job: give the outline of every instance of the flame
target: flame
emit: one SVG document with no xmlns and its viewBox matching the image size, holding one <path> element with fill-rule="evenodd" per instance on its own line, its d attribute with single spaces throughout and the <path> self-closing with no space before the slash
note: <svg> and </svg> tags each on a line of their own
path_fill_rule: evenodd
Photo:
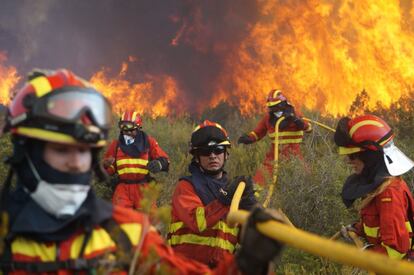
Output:
<svg viewBox="0 0 414 275">
<path fill-rule="evenodd" d="M 177 104 L 178 85 L 172 77 L 167 75 L 156 76 L 150 75 L 145 76 L 147 81 L 140 83 L 132 83 L 125 78 L 128 71 L 128 63 L 124 62 L 117 76 L 109 77 L 110 69 L 104 68 L 96 73 L 91 77 L 90 82 L 110 100 L 115 111 L 119 113 L 127 109 L 131 109 L 153 116 L 151 117 L 166 116 L 175 113 L 179 114 L 179 111 L 172 111 L 176 109 L 173 104 Z"/>
<path fill-rule="evenodd" d="M 11 94 L 10 93 L 20 79 L 20 78 L 17 73 L 17 71 L 15 67 L 5 65 L 6 61 L 7 61 L 7 57 L 5 53 L 0 51 L 0 103 L 5 105 L 9 103 Z"/>
<path fill-rule="evenodd" d="M 239 106 L 243 113 L 257 112 L 258 106 L 263 106 L 268 91 L 273 88 L 280 88 L 289 99 L 298 106 L 316 109 L 325 114 L 341 115 L 346 113 L 358 93 L 365 89 L 370 97 L 369 106 L 373 107 L 378 100 L 386 107 L 410 90 L 414 80 L 414 38 L 412 25 L 414 12 L 414 6 L 408 13 L 398 0 L 358 1 L 319 1 L 315 0 L 301 1 L 268 1 L 257 1 L 260 12 L 259 20 L 252 27 L 248 35 L 231 55 L 226 57 L 226 65 L 217 84 L 215 97 L 210 103 L 214 105 L 223 100 Z"/>
</svg>

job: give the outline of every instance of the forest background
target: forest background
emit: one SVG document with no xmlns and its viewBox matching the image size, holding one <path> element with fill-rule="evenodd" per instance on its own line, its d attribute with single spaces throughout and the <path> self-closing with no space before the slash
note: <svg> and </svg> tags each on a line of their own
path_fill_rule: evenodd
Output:
<svg viewBox="0 0 414 275">
<path fill-rule="evenodd" d="M 346 209 L 341 201 L 340 194 L 343 183 L 352 172 L 345 159 L 337 154 L 337 148 L 333 142 L 333 133 L 313 124 L 313 131 L 305 137 L 302 147 L 304 163 L 296 158 L 279 162 L 278 181 L 269 207 L 282 208 L 294 225 L 302 229 L 328 238 L 338 231 L 340 227 L 356 221 L 358 214 L 355 209 Z M 192 156 L 188 153 L 188 146 L 191 133 L 196 124 L 205 119 L 217 122 L 226 128 L 231 138 L 230 158 L 226 164 L 226 170 L 231 176 L 242 175 L 253 175 L 260 167 L 270 143 L 267 137 L 261 141 L 250 145 L 238 145 L 237 140 L 240 135 L 253 130 L 263 114 L 246 117 L 241 115 L 238 108 L 230 106 L 223 102 L 215 107 L 206 110 L 198 116 L 162 117 L 153 118 L 144 116 L 143 129 L 149 134 L 156 138 L 161 147 L 167 152 L 170 158 L 170 168 L 168 173 L 160 173 L 155 176 L 156 182 L 146 194 L 148 201 L 157 200 L 158 210 L 151 212 L 148 202 L 145 210 L 158 219 L 158 228 L 165 237 L 168 227 L 171 198 L 178 179 L 182 176 L 188 174 L 187 168 Z M 412 159 L 414 159 L 414 91 L 386 107 L 378 102 L 374 108 L 368 108 L 369 96 L 366 91 L 361 91 L 354 100 L 349 111 L 349 117 L 366 113 L 376 114 L 389 123 L 396 135 L 395 144 Z M 295 249 L 287 248 L 277 263 L 277 274 L 349 274 L 353 268 L 325 262 L 319 258 Z M 339 118 L 321 114 L 314 110 L 302 110 L 304 116 L 335 128 Z M 110 200 L 111 187 L 102 183 L 94 182 L 95 188 L 100 196 Z M 5 136 L 0 141 L 3 156 L 9 155 L 11 151 L 9 138 Z M 403 176 L 413 191 L 414 172 L 412 171 Z M 0 174 L 6 176 L 8 168 L 2 163 L 0 167 Z M 111 132 L 111 138 L 117 138 L 118 130 L 114 126 Z M 263 202 L 265 195 L 264 191 L 259 199 Z M 267 184 L 271 184 L 270 178 Z"/>
</svg>

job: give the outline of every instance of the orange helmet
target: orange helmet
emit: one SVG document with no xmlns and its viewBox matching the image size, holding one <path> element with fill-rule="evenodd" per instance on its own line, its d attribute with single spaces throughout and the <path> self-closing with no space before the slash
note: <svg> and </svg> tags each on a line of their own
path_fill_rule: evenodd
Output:
<svg viewBox="0 0 414 275">
<path fill-rule="evenodd" d="M 100 147 L 105 146 L 112 120 L 111 107 L 107 99 L 96 90 L 86 81 L 69 71 L 64 69 L 54 71 L 36 70 L 30 74 L 27 84 L 20 90 L 16 94 L 10 105 L 9 111 L 10 113 L 9 121 L 12 134 L 47 141 L 68 144 L 87 144 L 93 147 Z"/>
<path fill-rule="evenodd" d="M 140 115 L 135 111 L 128 110 L 124 112 L 123 112 L 120 118 L 118 125 L 121 130 L 132 130 L 137 129 L 142 127 L 142 119 Z"/>
<path fill-rule="evenodd" d="M 267 97 L 267 107 L 270 108 L 276 106 L 281 103 L 284 102 L 286 103 L 287 101 L 286 97 L 283 95 L 281 90 L 277 89 L 272 89 L 269 93 Z"/>
<path fill-rule="evenodd" d="M 392 129 L 384 120 L 374 115 L 363 115 L 353 119 L 347 118 L 342 118 L 338 123 L 334 138 L 335 143 L 339 146 L 339 154 L 350 154 L 367 150 L 380 151 L 384 154 L 384 159 L 388 172 L 393 176 L 402 175 L 414 167 L 414 162 L 396 147 L 393 142 L 394 136 Z"/>
<path fill-rule="evenodd" d="M 194 153 L 195 150 L 202 147 L 217 146 L 223 146 L 230 147 L 231 145 L 228 135 L 226 131 L 220 124 L 206 120 L 205 120 L 193 130 L 191 137 L 190 146 L 190 153 Z"/>
</svg>

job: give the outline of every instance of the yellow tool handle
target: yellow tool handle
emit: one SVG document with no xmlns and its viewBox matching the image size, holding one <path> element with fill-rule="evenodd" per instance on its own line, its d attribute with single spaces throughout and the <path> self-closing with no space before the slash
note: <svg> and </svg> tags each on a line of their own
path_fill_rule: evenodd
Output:
<svg viewBox="0 0 414 275">
<path fill-rule="evenodd" d="M 268 221 L 257 225 L 258 231 L 270 238 L 277 240 L 291 246 L 318 256 L 324 257 L 333 261 L 361 268 L 366 270 L 373 271 L 379 274 L 414 274 L 414 265 L 406 261 L 401 261 L 389 258 L 386 256 L 378 253 L 367 251 L 362 251 L 356 247 L 324 238 L 308 232 L 303 231 L 299 229 L 294 229 L 288 225 L 275 221 Z M 228 223 L 234 223 L 244 224 L 250 212 L 239 210 L 235 212 L 229 212 L 227 219 Z"/>
<path fill-rule="evenodd" d="M 336 130 L 322 123 L 318 122 L 314 120 L 308 119 L 310 118 L 303 117 L 302 119 L 309 122 L 313 123 L 321 127 L 333 132 L 336 132 Z"/>
</svg>

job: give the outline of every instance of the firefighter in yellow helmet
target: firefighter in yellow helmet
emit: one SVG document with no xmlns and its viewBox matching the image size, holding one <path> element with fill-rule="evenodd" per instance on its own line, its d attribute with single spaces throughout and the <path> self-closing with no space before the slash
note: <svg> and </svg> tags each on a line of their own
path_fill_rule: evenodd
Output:
<svg viewBox="0 0 414 275">
<path fill-rule="evenodd" d="M 342 200 L 347 207 L 351 206 L 355 200 L 360 199 L 359 208 L 361 220 L 352 225 L 345 227 L 342 233 L 346 238 L 348 230 L 354 231 L 368 241 L 368 249 L 385 254 L 393 258 L 399 259 L 412 257 L 412 249 L 414 201 L 411 193 L 407 185 L 401 176 L 413 168 L 414 163 L 394 145 L 394 133 L 388 124 L 379 117 L 372 115 L 363 115 L 352 119 L 344 118 L 339 121 L 334 138 L 336 143 L 339 147 L 339 153 L 348 156 L 348 162 L 355 172 L 347 178 L 344 184 L 342 192 Z"/>
<path fill-rule="evenodd" d="M 245 235 L 248 241 L 240 251 L 240 255 L 224 259 L 215 271 L 202 264 L 174 253 L 170 247 L 166 245 L 158 233 L 152 228 L 146 215 L 129 209 L 113 205 L 97 197 L 91 186 L 92 173 L 101 174 L 97 157 L 100 149 L 105 145 L 112 117 L 110 104 L 103 96 L 85 81 L 66 69 L 56 71 L 36 71 L 31 74 L 27 83 L 15 96 L 9 108 L 9 123 L 13 144 L 13 153 L 9 160 L 10 170 L 1 194 L 1 223 L 2 245 L 0 267 L 3 274 L 59 274 L 63 275 L 76 274 L 131 274 L 136 273 L 155 274 L 161 268 L 175 274 L 239 274 L 239 270 L 256 274 L 264 269 L 272 258 L 279 253 L 281 245 L 276 242 L 271 241 L 259 234 L 255 228 L 255 221 L 276 218 L 257 208 L 250 218 Z M 258 255 L 249 255 L 260 242 L 265 249 Z M 16 188 L 12 190 L 11 185 L 13 174 L 17 175 Z M 160 260 L 154 261 L 155 255 Z"/>
</svg>

